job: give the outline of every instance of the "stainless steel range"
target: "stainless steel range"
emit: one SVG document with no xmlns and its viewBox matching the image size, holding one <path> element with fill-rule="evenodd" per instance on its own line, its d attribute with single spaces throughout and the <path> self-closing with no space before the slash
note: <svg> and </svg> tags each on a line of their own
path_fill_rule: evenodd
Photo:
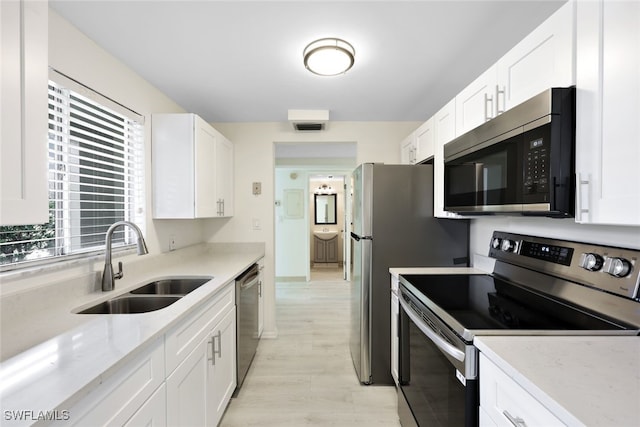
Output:
<svg viewBox="0 0 640 427">
<path fill-rule="evenodd" d="M 399 412 L 403 426 L 471 426 L 478 424 L 478 351 L 473 345 L 474 336 L 486 335 L 640 335 L 640 250 L 626 249 L 501 232 L 495 231 L 490 242 L 489 255 L 497 260 L 492 274 L 400 275 L 399 364 Z"/>
</svg>

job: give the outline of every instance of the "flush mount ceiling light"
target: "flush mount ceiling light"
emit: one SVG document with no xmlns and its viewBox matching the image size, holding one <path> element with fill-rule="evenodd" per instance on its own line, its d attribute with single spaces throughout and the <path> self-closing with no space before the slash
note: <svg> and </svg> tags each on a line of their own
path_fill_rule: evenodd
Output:
<svg viewBox="0 0 640 427">
<path fill-rule="evenodd" d="M 323 76 L 333 76 L 342 74 L 349 70 L 354 64 L 355 50 L 352 45 L 342 39 L 332 38 L 324 38 L 315 41 L 306 46 L 303 52 L 304 62 L 305 67 L 310 71 L 315 74 Z"/>
</svg>

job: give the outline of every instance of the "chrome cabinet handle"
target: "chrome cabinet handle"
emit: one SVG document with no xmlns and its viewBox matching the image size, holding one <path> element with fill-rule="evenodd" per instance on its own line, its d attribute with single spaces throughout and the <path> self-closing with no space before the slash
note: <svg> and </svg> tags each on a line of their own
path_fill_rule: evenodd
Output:
<svg viewBox="0 0 640 427">
<path fill-rule="evenodd" d="M 258 296 L 261 297 L 262 297 L 262 281 L 259 281 L 258 284 Z"/>
<path fill-rule="evenodd" d="M 220 359 L 222 356 L 222 350 L 221 331 L 219 330 L 216 335 L 212 336 L 208 343 L 209 344 L 211 345 L 212 357 L 208 358 L 209 361 L 211 361 L 213 366 L 215 366 L 215 364 L 216 354 Z M 218 343 L 218 350 L 216 350 L 216 348 L 215 343 L 217 337 Z"/>
<path fill-rule="evenodd" d="M 496 85 L 496 115 L 500 115 L 500 114 L 504 113 L 506 105 L 506 89 L 504 88 L 501 90 L 499 85 Z M 500 95 L 502 95 L 503 101 L 503 109 L 500 109 Z"/>
<path fill-rule="evenodd" d="M 493 99 L 492 95 L 491 98 L 488 93 L 484 93 L 484 108 L 485 122 L 491 120 L 492 116 L 493 104 Z M 491 109 L 487 108 L 489 103 L 491 103 Z"/>
<path fill-rule="evenodd" d="M 589 205 L 589 199 L 590 183 L 589 179 L 583 179 L 582 174 L 578 172 L 576 175 L 576 181 L 577 185 L 576 192 L 576 221 L 581 222 L 588 221 L 588 215 L 590 214 Z M 583 198 L 583 191 L 585 191 L 586 197 Z"/>
<path fill-rule="evenodd" d="M 207 359 L 213 363 L 211 364 L 215 366 L 215 353 L 216 355 L 215 346 L 215 342 L 214 337 L 210 337 L 212 338 L 208 341 L 208 343 L 211 347 L 211 351 L 212 357 L 210 357 Z"/>
<path fill-rule="evenodd" d="M 503 410 L 503 415 L 516 427 L 526 427 L 526 423 L 525 422 L 522 418 L 512 416 L 507 410 Z"/>
</svg>

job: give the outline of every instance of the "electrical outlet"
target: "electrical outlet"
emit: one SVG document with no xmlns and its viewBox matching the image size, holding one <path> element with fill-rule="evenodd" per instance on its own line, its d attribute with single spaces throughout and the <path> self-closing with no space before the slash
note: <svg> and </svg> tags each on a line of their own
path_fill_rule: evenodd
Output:
<svg viewBox="0 0 640 427">
<path fill-rule="evenodd" d="M 170 251 L 174 251 L 176 248 L 176 240 L 174 235 L 171 235 L 169 239 L 169 249 Z"/>
<path fill-rule="evenodd" d="M 260 195 L 261 193 L 261 182 L 253 182 L 252 187 L 252 193 L 255 195 Z"/>
</svg>

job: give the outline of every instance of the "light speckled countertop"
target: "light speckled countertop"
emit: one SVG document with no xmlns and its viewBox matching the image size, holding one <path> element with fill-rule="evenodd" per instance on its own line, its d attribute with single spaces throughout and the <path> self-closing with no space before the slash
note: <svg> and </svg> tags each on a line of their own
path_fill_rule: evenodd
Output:
<svg viewBox="0 0 640 427">
<path fill-rule="evenodd" d="M 630 427 L 640 426 L 640 336 L 613 336 L 605 337 L 583 336 L 511 336 L 507 337 L 483 336 L 474 338 L 474 344 L 485 355 L 567 425 L 574 425 Z"/>
<path fill-rule="evenodd" d="M 68 283 L 53 284 L 31 292 L 4 297 L 2 303 L 2 345 L 3 361 L 0 365 L 0 403 L 3 410 L 25 410 L 46 411 L 58 408 L 67 409 L 142 349 L 151 344 L 171 327 L 231 282 L 249 266 L 264 256 L 264 243 L 201 245 L 151 257 L 139 257 L 140 261 L 125 263 L 125 280 L 117 281 L 115 291 L 104 293 L 100 290 L 87 292 L 80 288 L 94 288 L 92 283 L 73 284 L 73 278 L 66 281 L 77 286 L 71 291 Z M 213 276 L 212 280 L 164 309 L 147 313 L 126 315 L 86 315 L 73 312 L 127 292 L 151 280 L 172 276 Z M 90 280 L 93 275 L 89 275 L 82 280 Z"/>
</svg>

